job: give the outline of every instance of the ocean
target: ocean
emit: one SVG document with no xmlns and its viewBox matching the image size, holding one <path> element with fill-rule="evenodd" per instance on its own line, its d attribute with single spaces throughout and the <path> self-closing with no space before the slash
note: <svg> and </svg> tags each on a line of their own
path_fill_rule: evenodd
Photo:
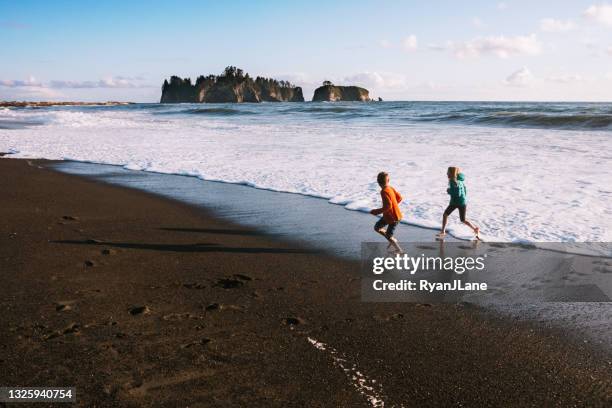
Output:
<svg viewBox="0 0 612 408">
<path fill-rule="evenodd" d="M 480 226 L 486 240 L 512 242 L 611 242 L 612 235 L 612 104 L 594 103 L 424 102 L 323 103 L 298 103 L 226 104 L 139 104 L 115 106 L 72 106 L 36 108 L 0 108 L 0 152 L 10 153 L 12 157 L 79 161 L 123 166 L 127 169 L 192 176 L 207 180 L 242 184 L 258 188 L 323 198 L 348 210 L 363 211 L 379 206 L 380 197 L 375 175 L 382 170 L 390 173 L 391 183 L 406 199 L 401 205 L 407 223 L 432 229 L 440 226 L 442 213 L 448 202 L 446 171 L 447 166 L 459 166 L 465 175 L 468 192 L 468 218 Z M 459 223 L 456 214 L 451 217 L 450 233 L 459 238 L 470 237 L 468 229 Z"/>
</svg>

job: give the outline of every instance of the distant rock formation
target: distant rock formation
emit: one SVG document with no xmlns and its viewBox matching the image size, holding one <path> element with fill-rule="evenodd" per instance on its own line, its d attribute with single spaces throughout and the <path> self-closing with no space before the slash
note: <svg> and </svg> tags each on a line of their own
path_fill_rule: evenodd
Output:
<svg viewBox="0 0 612 408">
<path fill-rule="evenodd" d="M 274 102 L 303 102 L 304 100 L 301 87 L 297 87 L 287 81 L 279 81 L 271 78 L 257 77 L 253 79 L 246 73 L 235 67 L 231 66 L 226 68 L 220 76 L 211 75 L 198 77 L 194 85 L 189 78 L 182 79 L 176 76 L 172 76 L 169 82 L 165 79 L 162 89 L 161 103 L 178 103 L 182 102 L 199 103 L 213 103 Z"/>
<path fill-rule="evenodd" d="M 358 101 L 365 102 L 370 101 L 369 92 L 367 89 L 355 86 L 334 86 L 330 81 L 325 81 L 322 86 L 315 90 L 312 101 L 314 102 L 329 101 Z"/>
</svg>

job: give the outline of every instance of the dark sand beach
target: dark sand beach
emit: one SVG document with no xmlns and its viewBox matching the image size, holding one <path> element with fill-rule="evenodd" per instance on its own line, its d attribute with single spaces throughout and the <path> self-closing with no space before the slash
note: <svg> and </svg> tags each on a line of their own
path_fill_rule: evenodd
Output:
<svg viewBox="0 0 612 408">
<path fill-rule="evenodd" d="M 612 401 L 612 366 L 609 354 L 574 339 L 565 332 L 496 316 L 468 304 L 361 303 L 358 263 L 333 257 L 288 241 L 276 240 L 253 229 L 223 221 L 210 212 L 158 196 L 53 171 L 45 161 L 0 159 L 1 216 L 0 221 L 0 269 L 4 281 L 0 288 L 0 386 L 76 386 L 79 407 L 186 406 L 192 407 L 283 406 L 359 407 L 388 406 L 609 406 Z"/>
</svg>

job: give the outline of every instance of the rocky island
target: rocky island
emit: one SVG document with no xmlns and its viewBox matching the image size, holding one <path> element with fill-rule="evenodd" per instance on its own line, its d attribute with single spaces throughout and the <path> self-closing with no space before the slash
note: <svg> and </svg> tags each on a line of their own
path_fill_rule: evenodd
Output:
<svg viewBox="0 0 612 408">
<path fill-rule="evenodd" d="M 329 81 L 325 81 L 322 86 L 315 90 L 312 101 L 315 102 L 328 101 L 332 102 L 337 101 L 358 101 L 365 102 L 370 101 L 369 92 L 367 89 L 355 86 L 336 86 Z"/>
<path fill-rule="evenodd" d="M 228 66 L 221 75 L 199 76 L 193 85 L 190 78 L 183 79 L 176 76 L 164 81 L 160 103 L 212 103 L 275 102 L 303 102 L 304 100 L 301 87 L 297 87 L 287 81 L 278 80 L 258 76 L 254 79 L 242 70 L 233 66 Z"/>
</svg>

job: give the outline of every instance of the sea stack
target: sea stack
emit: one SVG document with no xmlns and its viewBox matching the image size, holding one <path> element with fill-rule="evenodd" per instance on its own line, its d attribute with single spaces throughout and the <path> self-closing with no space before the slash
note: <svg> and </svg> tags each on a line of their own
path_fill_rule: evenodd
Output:
<svg viewBox="0 0 612 408">
<path fill-rule="evenodd" d="M 365 102 L 370 101 L 369 92 L 367 89 L 356 86 L 337 86 L 328 81 L 324 81 L 322 86 L 316 89 L 313 96 L 312 101 L 317 102 L 327 101 L 331 102 L 340 101 L 356 101 Z"/>
<path fill-rule="evenodd" d="M 238 103 L 251 102 L 255 103 L 262 102 L 303 102 L 304 100 L 301 87 L 297 87 L 289 82 L 270 78 L 260 77 L 252 78 L 241 69 L 229 65 L 221 75 L 199 76 L 193 85 L 190 78 L 183 79 L 177 76 L 172 76 L 169 81 L 165 79 L 162 89 L 161 103 Z"/>
</svg>

